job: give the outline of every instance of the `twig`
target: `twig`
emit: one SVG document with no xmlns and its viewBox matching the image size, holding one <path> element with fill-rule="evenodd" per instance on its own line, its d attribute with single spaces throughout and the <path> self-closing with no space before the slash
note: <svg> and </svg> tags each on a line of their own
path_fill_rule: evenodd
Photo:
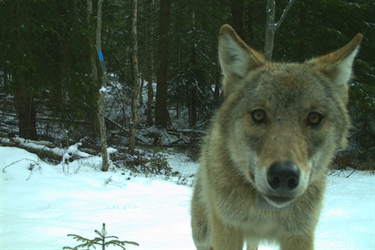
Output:
<svg viewBox="0 0 375 250">
<path fill-rule="evenodd" d="M 33 160 L 26 158 L 22 158 L 22 159 L 15 161 L 11 163 L 4 167 L 2 171 L 4 172 L 2 173 L 5 173 L 5 169 L 21 161 L 26 160 L 31 161 L 37 164 L 39 163 L 37 162 L 34 160 Z"/>
<path fill-rule="evenodd" d="M 29 167 L 30 173 L 30 174 L 28 178 L 26 180 L 28 181 L 30 179 L 34 169 L 35 165 L 31 164 L 30 165 L 30 169 Z M 38 166 L 38 163 L 37 164 Z"/>
<path fill-rule="evenodd" d="M 357 170 L 355 169 L 353 169 L 353 171 L 347 176 L 345 177 L 348 178 Z"/>
<path fill-rule="evenodd" d="M 7 173 L 5 171 L 5 169 L 21 161 L 26 160 L 30 161 L 34 163 L 36 164 L 34 165 L 32 164 L 30 164 L 30 174 L 28 178 L 25 180 L 29 180 L 31 177 L 31 175 L 35 165 L 38 165 L 40 164 L 37 161 L 26 158 L 22 158 L 22 159 L 15 161 L 10 164 L 9 164 L 2 169 L 3 173 Z"/>
</svg>

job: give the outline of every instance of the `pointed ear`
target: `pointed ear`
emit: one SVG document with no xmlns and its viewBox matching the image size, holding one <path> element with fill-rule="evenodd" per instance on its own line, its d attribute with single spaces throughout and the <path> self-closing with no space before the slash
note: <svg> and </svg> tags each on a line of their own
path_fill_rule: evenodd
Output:
<svg viewBox="0 0 375 250">
<path fill-rule="evenodd" d="M 226 96 L 233 81 L 237 78 L 241 79 L 245 77 L 248 73 L 250 71 L 260 66 L 264 65 L 266 61 L 262 55 L 248 46 L 236 33 L 230 25 L 226 24 L 221 27 L 220 31 L 219 40 L 219 57 L 220 63 L 224 76 L 224 96 Z"/>
<path fill-rule="evenodd" d="M 309 60 L 306 63 L 311 65 L 329 78 L 333 82 L 339 86 L 346 85 L 350 79 L 352 75 L 352 67 L 353 61 L 358 51 L 360 43 L 362 39 L 362 34 L 358 33 L 348 44 L 341 48 L 333 52 L 323 56 Z"/>
</svg>

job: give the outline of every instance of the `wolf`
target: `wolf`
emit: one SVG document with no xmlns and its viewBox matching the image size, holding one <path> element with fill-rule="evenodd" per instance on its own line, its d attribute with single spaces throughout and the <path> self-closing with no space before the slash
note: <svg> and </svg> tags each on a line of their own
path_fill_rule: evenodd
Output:
<svg viewBox="0 0 375 250">
<path fill-rule="evenodd" d="M 314 233 L 319 217 L 326 180 L 327 170 L 336 149 L 346 145 L 350 121 L 347 108 L 348 98 L 348 83 L 352 74 L 352 65 L 363 36 L 359 33 L 345 46 L 329 54 L 311 59 L 301 63 L 280 63 L 267 61 L 261 54 L 246 44 L 228 24 L 220 28 L 219 43 L 219 59 L 223 75 L 223 102 L 215 114 L 202 146 L 199 167 L 196 177 L 191 206 L 191 223 L 193 239 L 197 250 L 241 250 L 246 242 L 248 250 L 257 249 L 260 241 L 277 242 L 282 250 L 307 250 L 314 249 Z"/>
</svg>

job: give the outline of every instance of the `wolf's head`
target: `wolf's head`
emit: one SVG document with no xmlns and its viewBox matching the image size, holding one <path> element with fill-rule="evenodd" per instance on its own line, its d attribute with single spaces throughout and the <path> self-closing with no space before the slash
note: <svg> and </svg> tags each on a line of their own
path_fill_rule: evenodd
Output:
<svg viewBox="0 0 375 250">
<path fill-rule="evenodd" d="M 275 63 L 265 60 L 261 54 L 248 46 L 241 39 L 229 25 L 223 25 L 220 31 L 219 44 L 219 58 L 224 77 L 223 82 L 224 103 L 217 113 L 222 132 L 226 135 L 226 146 L 230 152 L 230 157 L 241 175 L 256 188 L 259 194 L 273 207 L 280 208 L 287 206 L 305 192 L 309 184 L 323 178 L 336 147 L 345 147 L 350 123 L 346 105 L 348 101 L 348 82 L 352 73 L 352 64 L 362 38 L 362 34 L 357 34 L 350 43 L 335 52 L 300 63 Z"/>
</svg>

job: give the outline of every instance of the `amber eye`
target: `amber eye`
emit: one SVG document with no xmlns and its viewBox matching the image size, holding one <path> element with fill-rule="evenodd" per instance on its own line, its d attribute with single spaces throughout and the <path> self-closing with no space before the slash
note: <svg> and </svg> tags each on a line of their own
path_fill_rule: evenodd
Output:
<svg viewBox="0 0 375 250">
<path fill-rule="evenodd" d="M 257 109 L 257 110 L 252 111 L 251 113 L 252 119 L 254 122 L 254 123 L 258 124 L 263 123 L 266 121 L 266 114 L 264 110 Z"/>
<path fill-rule="evenodd" d="M 308 114 L 307 120 L 307 124 L 311 126 L 317 126 L 321 123 L 323 119 L 323 115 L 319 113 L 315 112 L 312 112 Z"/>
</svg>

